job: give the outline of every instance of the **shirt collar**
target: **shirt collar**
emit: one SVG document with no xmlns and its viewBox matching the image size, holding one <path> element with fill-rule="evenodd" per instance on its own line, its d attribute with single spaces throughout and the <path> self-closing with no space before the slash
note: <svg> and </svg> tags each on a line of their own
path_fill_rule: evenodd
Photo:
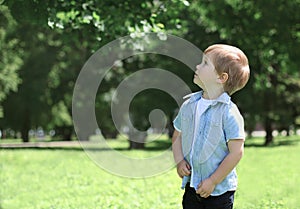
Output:
<svg viewBox="0 0 300 209">
<path fill-rule="evenodd" d="M 199 100 L 202 97 L 203 91 L 197 91 L 199 92 L 192 93 L 185 96 L 182 98 L 185 99 L 190 98 L 189 103 L 195 102 Z M 215 101 L 212 105 L 214 105 L 218 103 L 218 102 L 228 104 L 230 103 L 230 99 L 231 99 L 227 92 L 225 92 L 221 94 Z"/>
</svg>

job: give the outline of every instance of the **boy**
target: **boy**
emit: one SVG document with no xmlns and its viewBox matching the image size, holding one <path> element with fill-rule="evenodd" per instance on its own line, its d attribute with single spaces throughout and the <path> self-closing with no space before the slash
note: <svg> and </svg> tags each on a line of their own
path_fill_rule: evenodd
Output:
<svg viewBox="0 0 300 209">
<path fill-rule="evenodd" d="M 241 50 L 232 46 L 221 44 L 217 44 L 209 47 L 205 50 L 201 64 L 197 64 L 193 82 L 203 89 L 201 91 L 188 95 L 189 99 L 183 103 L 177 116 L 174 121 L 175 130 L 172 138 L 174 159 L 177 164 L 177 173 L 182 179 L 182 189 L 185 188 L 182 204 L 184 209 L 226 209 L 233 208 L 234 193 L 237 188 L 237 177 L 235 168 L 243 154 L 245 137 L 244 132 L 244 124 L 243 119 L 237 107 L 230 99 L 230 95 L 243 88 L 246 84 L 249 78 L 250 71 L 247 58 Z"/>
</svg>

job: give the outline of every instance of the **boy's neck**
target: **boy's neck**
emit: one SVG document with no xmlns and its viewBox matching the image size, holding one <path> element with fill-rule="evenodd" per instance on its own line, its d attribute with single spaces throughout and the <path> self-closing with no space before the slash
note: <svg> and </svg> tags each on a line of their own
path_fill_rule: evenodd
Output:
<svg viewBox="0 0 300 209">
<path fill-rule="evenodd" d="M 221 89 L 216 90 L 218 89 L 211 91 L 203 90 L 203 92 L 202 96 L 204 99 L 213 100 L 217 99 L 217 98 L 225 92 L 223 91 L 225 90 Z"/>
</svg>

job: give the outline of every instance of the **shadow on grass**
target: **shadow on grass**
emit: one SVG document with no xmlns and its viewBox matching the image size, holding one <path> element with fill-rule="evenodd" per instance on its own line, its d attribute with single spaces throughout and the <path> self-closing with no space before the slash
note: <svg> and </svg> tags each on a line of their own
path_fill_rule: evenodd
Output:
<svg viewBox="0 0 300 209">
<path fill-rule="evenodd" d="M 81 152 L 86 150 L 95 151 L 109 151 L 112 149 L 108 148 L 92 148 L 74 147 L 66 147 L 60 146 L 62 147 L 0 147 L 0 151 L 3 150 L 42 150 L 55 150 L 72 151 L 79 151 Z M 129 150 L 128 148 L 111 148 L 118 151 L 122 151 Z"/>
<path fill-rule="evenodd" d="M 113 147 L 109 148 L 103 147 L 104 148 L 98 147 L 92 147 L 72 146 L 52 146 L 45 144 L 42 146 L 37 146 L 33 145 L 29 146 L 22 146 L 22 144 L 18 144 L 14 145 L 8 146 L 0 146 L 0 151 L 3 150 L 53 150 L 74 151 L 111 151 L 112 149 L 118 151 L 128 151 L 129 149 L 129 144 L 125 148 L 124 146 L 120 147 Z M 150 142 L 145 144 L 145 149 L 141 149 L 147 151 L 160 151 L 170 149 L 172 144 L 171 145 L 171 140 L 165 141 L 167 140 L 155 140 L 157 141 Z"/>
<path fill-rule="evenodd" d="M 299 144 L 300 142 L 300 137 L 296 138 L 297 137 L 290 139 L 287 138 L 281 139 L 274 138 L 273 142 L 268 145 L 265 145 L 265 141 L 261 139 L 261 140 L 258 141 L 257 139 L 247 139 L 245 143 L 245 147 L 265 147 L 263 148 L 268 147 L 273 148 L 271 147 L 288 146 L 295 146 Z"/>
<path fill-rule="evenodd" d="M 155 140 L 155 141 L 148 143 L 145 145 L 145 150 L 154 151 L 159 151 L 166 150 L 171 148 L 172 144 L 171 140 Z"/>
<path fill-rule="evenodd" d="M 3 150 L 42 150 L 40 151 L 45 150 L 57 150 L 74 151 L 83 151 L 83 148 L 79 147 L 0 147 L 0 151 Z"/>
<path fill-rule="evenodd" d="M 86 151 L 111 151 L 112 149 L 118 151 L 128 151 L 129 149 L 129 145 L 125 147 L 123 144 L 121 147 L 101 148 L 97 147 L 93 147 L 87 148 L 89 147 L 75 146 L 57 146 L 53 147 L 45 145 L 46 146 L 40 146 L 24 147 L 20 146 L 4 147 L 0 147 L 0 151 L 3 150 L 54 150 L 75 151 L 79 151 L 81 152 L 85 150 Z M 298 136 L 299 137 L 287 138 L 275 138 L 273 143 L 272 143 L 267 146 L 264 145 L 264 141 L 262 138 L 258 139 L 254 138 L 247 139 L 245 143 L 245 147 L 255 147 L 260 148 L 286 146 L 296 146 L 300 144 L 300 137 Z M 171 149 L 172 144 L 170 140 L 156 140 L 145 144 L 145 149 L 142 150 L 146 151 L 161 151 Z"/>
</svg>

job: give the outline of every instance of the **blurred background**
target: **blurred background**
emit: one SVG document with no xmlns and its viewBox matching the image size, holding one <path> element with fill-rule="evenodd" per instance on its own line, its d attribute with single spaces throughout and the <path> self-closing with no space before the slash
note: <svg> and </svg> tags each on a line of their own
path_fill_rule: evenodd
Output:
<svg viewBox="0 0 300 209">
<path fill-rule="evenodd" d="M 293 209 L 300 208 L 299 189 L 300 127 L 300 0 L 165 0 L 0 0 L 0 203 L 0 209 L 41 208 L 110 208 L 114 209 L 151 208 L 161 208 L 168 209 L 181 208 L 181 200 L 183 192 L 180 188 L 181 180 L 177 175 L 175 166 L 161 175 L 157 175 L 150 178 L 130 179 L 114 175 L 91 159 L 79 144 L 74 129 L 72 119 L 72 104 L 73 90 L 79 73 L 90 56 L 107 43 L 124 36 L 141 39 L 147 31 L 156 33 L 163 39 L 166 33 L 175 35 L 191 42 L 203 51 L 211 44 L 220 43 L 234 45 L 242 49 L 248 57 L 251 70 L 251 77 L 245 88 L 232 96 L 232 100 L 238 105 L 244 118 L 247 137 L 245 144 L 245 155 L 237 168 L 239 176 L 239 188 L 236 193 L 235 209 Z M 158 68 L 166 70 L 184 80 L 192 91 L 199 91 L 198 87 L 192 83 L 194 72 L 178 61 L 165 56 L 153 54 L 146 54 L 130 57 L 115 64 L 102 81 L 97 93 L 95 109 L 99 129 L 93 131 L 83 139 L 91 141 L 103 135 L 112 149 L 94 151 L 104 155 L 103 159 L 111 159 L 112 153 L 117 152 L 130 158 L 148 158 L 157 156 L 171 147 L 170 137 L 173 131 L 172 121 L 178 110 L 178 105 L 170 95 L 159 90 L 149 89 L 139 92 L 130 103 L 130 119 L 138 130 L 147 131 L 141 135 L 132 133 L 124 127 L 124 132 L 128 135 L 122 135 L 117 131 L 111 116 L 111 102 L 114 91 L 123 80 L 142 69 L 151 68 Z M 153 109 L 161 109 L 166 114 L 167 124 L 163 135 L 157 135 L 156 127 L 151 128 L 148 116 Z M 130 138 L 143 143 L 131 141 Z"/>
<path fill-rule="evenodd" d="M 84 64 L 93 53 L 106 44 L 122 36 L 141 37 L 145 32 L 168 33 L 186 39 L 202 50 L 214 43 L 224 43 L 237 46 L 243 50 L 249 59 L 251 74 L 249 82 L 243 90 L 233 95 L 233 99 L 239 107 L 245 119 L 245 126 L 248 136 L 263 136 L 262 145 L 272 144 L 277 135 L 289 136 L 299 134 L 300 118 L 300 79 L 299 74 L 300 58 L 300 0 L 287 1 L 233 0 L 216 1 L 206 0 L 171 0 L 167 1 L 153 0 L 113 0 L 68 1 L 60 0 L 52 1 L 30 0 L 2 0 L 0 7 L 0 131 L 1 141 L 15 139 L 23 142 L 42 141 L 76 140 L 72 120 L 72 93 L 78 75 Z M 118 133 L 111 118 L 110 103 L 113 92 L 120 82 L 129 75 L 139 70 L 150 67 L 166 69 L 182 78 L 194 92 L 199 89 L 192 82 L 193 72 L 187 69 L 182 63 L 160 55 L 130 57 L 114 68 L 101 84 L 98 91 L 95 107 L 100 130 L 95 130 L 95 134 L 101 132 L 104 137 L 109 139 L 118 138 Z M 172 121 L 178 109 L 176 102 L 167 94 L 158 90 L 145 90 L 137 95 L 132 102 L 130 109 L 131 120 L 139 130 L 148 130 L 152 133 L 148 119 L 149 112 L 157 107 L 166 113 L 168 125 L 165 132 L 170 136 L 173 130 Z M 130 148 L 144 148 L 139 146 L 129 144 Z"/>
</svg>

